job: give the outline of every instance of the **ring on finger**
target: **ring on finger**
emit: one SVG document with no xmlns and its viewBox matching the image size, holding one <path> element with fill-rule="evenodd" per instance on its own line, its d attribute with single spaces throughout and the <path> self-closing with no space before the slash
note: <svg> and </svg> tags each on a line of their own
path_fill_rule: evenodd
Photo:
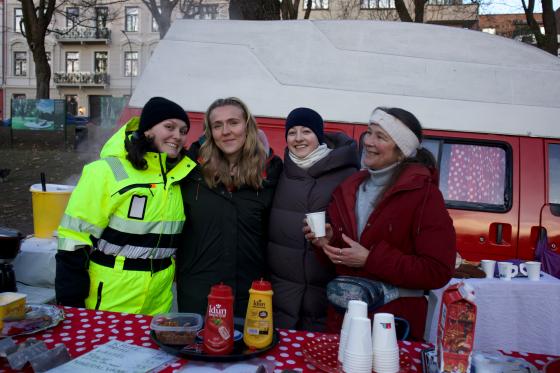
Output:
<svg viewBox="0 0 560 373">
<path fill-rule="evenodd" d="M 339 254 L 338 252 L 339 256 L 342 256 L 342 249 L 339 249 Z"/>
</svg>

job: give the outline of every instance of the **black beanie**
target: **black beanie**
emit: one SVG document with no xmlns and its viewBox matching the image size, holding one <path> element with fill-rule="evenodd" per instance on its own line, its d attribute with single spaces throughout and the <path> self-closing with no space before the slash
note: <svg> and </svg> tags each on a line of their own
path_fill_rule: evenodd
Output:
<svg viewBox="0 0 560 373">
<path fill-rule="evenodd" d="M 167 119 L 178 119 L 184 121 L 187 125 L 187 129 L 190 129 L 190 123 L 185 111 L 183 108 L 174 102 L 162 97 L 152 97 L 144 106 L 141 113 L 138 131 L 142 134 L 146 131 L 150 129 L 155 125 Z"/>
<path fill-rule="evenodd" d="M 286 139 L 289 129 L 295 126 L 302 126 L 307 127 L 313 131 L 317 138 L 320 145 L 324 142 L 323 125 L 323 119 L 318 113 L 311 109 L 303 107 L 295 109 L 291 111 L 286 120 L 285 127 L 285 135 Z"/>
</svg>

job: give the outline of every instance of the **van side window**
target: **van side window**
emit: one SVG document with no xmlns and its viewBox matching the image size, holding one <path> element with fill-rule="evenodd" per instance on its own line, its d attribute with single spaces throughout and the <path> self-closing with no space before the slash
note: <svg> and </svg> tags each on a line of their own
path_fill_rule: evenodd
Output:
<svg viewBox="0 0 560 373">
<path fill-rule="evenodd" d="M 548 198 L 550 204 L 560 204 L 560 144 L 548 144 L 548 163 L 549 185 L 549 194 Z"/>
<path fill-rule="evenodd" d="M 436 161 L 439 165 L 439 153 L 441 142 L 441 140 L 429 139 L 425 138 L 422 142 L 422 146 L 432 153 Z"/>
<path fill-rule="evenodd" d="M 453 143 L 444 140 L 441 146 L 439 163 L 440 175 L 439 185 L 448 208 L 452 208 L 501 212 L 509 210 L 511 201 L 511 162 L 508 156 L 508 148 L 497 144 L 485 144 Z"/>
</svg>

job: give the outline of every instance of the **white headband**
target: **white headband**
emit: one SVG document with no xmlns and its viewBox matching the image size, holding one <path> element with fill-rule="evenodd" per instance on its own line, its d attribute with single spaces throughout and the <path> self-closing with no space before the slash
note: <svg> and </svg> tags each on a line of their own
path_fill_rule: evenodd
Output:
<svg viewBox="0 0 560 373">
<path fill-rule="evenodd" d="M 370 117 L 369 123 L 378 125 L 389 134 L 398 147 L 403 153 L 405 157 L 415 156 L 417 149 L 420 149 L 420 143 L 416 135 L 404 124 L 400 120 L 384 111 L 380 109 L 375 108 Z"/>
</svg>

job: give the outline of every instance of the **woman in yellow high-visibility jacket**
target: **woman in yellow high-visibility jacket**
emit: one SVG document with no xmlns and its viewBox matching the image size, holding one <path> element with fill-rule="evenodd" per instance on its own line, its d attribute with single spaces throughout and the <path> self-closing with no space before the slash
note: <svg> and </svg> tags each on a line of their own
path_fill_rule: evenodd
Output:
<svg viewBox="0 0 560 373">
<path fill-rule="evenodd" d="M 183 154 L 183 145 L 190 126 L 186 112 L 177 104 L 162 97 L 154 97 L 144 106 L 140 118 L 133 118 L 108 140 L 102 149 L 100 159 L 85 166 L 78 184 L 72 194 L 58 230 L 59 237 L 55 286 L 57 302 L 63 305 L 121 312 L 149 314 L 169 312 L 173 298 L 171 289 L 175 270 L 174 256 L 185 218 L 180 187 L 176 184 L 194 168 L 195 163 Z"/>
</svg>

